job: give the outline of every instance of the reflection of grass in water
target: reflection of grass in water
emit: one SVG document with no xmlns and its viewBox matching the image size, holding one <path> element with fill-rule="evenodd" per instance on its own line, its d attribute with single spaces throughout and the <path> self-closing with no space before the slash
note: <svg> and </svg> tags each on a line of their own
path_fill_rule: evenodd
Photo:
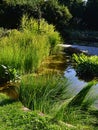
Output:
<svg viewBox="0 0 98 130">
<path fill-rule="evenodd" d="M 55 73 L 60 73 L 64 72 L 65 68 L 66 70 L 67 64 L 67 60 L 66 55 L 65 55 L 57 54 L 59 55 L 55 55 L 49 56 L 46 60 L 45 59 L 43 63 L 42 61 L 42 64 L 38 71 L 40 74 L 45 73 L 52 73 L 50 72 Z"/>
<path fill-rule="evenodd" d="M 92 97 L 91 99 L 88 100 L 88 101 L 85 101 L 85 99 L 90 90 L 97 83 L 92 81 L 90 82 L 69 102 L 68 107 L 76 107 L 76 106 L 78 107 L 81 106 L 87 109 L 88 107 L 90 107 L 90 105 L 92 105 L 93 102 L 94 102 L 95 99 L 96 99 L 96 97 Z M 85 101 L 85 102 L 84 101 Z"/>
</svg>

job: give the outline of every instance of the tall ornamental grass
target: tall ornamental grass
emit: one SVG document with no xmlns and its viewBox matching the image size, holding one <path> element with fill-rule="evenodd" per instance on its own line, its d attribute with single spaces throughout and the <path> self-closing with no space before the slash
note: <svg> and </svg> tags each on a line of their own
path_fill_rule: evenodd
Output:
<svg viewBox="0 0 98 130">
<path fill-rule="evenodd" d="M 43 20 L 40 21 L 40 30 L 38 30 L 38 22 L 32 18 L 30 19 L 29 20 L 27 16 L 24 16 L 22 20 L 20 30 L 12 29 L 14 30 L 9 30 L 7 36 L 1 38 L 0 41 L 0 64 L 3 64 L 7 66 L 11 66 L 15 68 L 23 73 L 33 72 L 36 71 L 41 64 L 42 61 L 49 55 L 51 51 L 53 51 L 55 47 L 61 40 L 59 34 L 59 33 L 54 31 L 54 26 L 48 24 Z"/>
<path fill-rule="evenodd" d="M 27 107 L 33 110 L 38 110 L 44 113 L 48 113 L 48 114 L 52 112 L 55 114 L 55 113 L 58 109 L 62 103 L 63 101 L 67 99 L 67 93 L 66 95 L 67 91 L 66 89 L 67 85 L 67 81 L 64 77 L 64 79 L 58 76 L 46 75 L 42 76 L 36 76 L 38 77 L 27 76 L 22 79 L 20 86 L 20 101 Z"/>
</svg>

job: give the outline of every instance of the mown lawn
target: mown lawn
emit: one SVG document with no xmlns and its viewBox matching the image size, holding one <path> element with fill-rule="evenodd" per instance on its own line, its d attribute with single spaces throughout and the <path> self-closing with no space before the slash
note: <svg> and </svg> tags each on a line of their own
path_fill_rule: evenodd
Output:
<svg viewBox="0 0 98 130">
<path fill-rule="evenodd" d="M 72 117 L 73 116 L 77 115 L 77 120 L 73 122 L 78 122 L 74 124 L 76 125 L 69 124 L 69 122 L 65 122 L 61 120 L 61 121 L 51 116 L 45 114 L 39 111 L 32 111 L 24 107 L 20 101 L 14 101 L 10 99 L 5 95 L 4 94 L 0 94 L 0 130 L 97 130 L 98 127 L 95 127 L 92 125 L 96 124 L 97 118 L 94 117 L 89 115 L 89 116 L 82 113 L 81 112 L 81 117 L 79 111 L 75 112 L 75 111 L 73 112 L 69 110 L 69 115 L 68 112 L 67 110 L 67 116 L 70 116 L 70 123 L 73 120 Z M 90 123 L 92 124 L 89 124 Z"/>
<path fill-rule="evenodd" d="M 61 124 L 58 122 L 53 120 L 52 117 L 49 116 L 37 111 L 32 111 L 24 107 L 23 106 L 21 103 L 22 102 L 10 100 L 9 98 L 2 94 L 0 94 L 0 130 L 61 130 L 66 129 L 64 125 L 65 124 Z"/>
</svg>

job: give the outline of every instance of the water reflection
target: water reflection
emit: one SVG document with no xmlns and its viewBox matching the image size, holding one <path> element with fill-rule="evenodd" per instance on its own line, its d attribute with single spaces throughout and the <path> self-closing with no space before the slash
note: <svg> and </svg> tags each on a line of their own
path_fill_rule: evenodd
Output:
<svg viewBox="0 0 98 130">
<path fill-rule="evenodd" d="M 87 82 L 84 81 L 79 79 L 77 75 L 76 77 L 76 72 L 71 66 L 67 66 L 69 67 L 65 70 L 64 75 L 67 79 L 69 83 L 68 90 L 67 90 L 70 95 L 73 96 L 77 94 L 80 90 L 83 90 L 81 89 L 87 85 Z M 93 106 L 98 109 L 98 84 L 97 84 L 93 86 L 92 87 L 86 97 L 85 101 L 89 102 L 90 101 L 91 101 Z"/>
<path fill-rule="evenodd" d="M 77 93 L 86 85 L 87 85 L 87 82 L 84 81 L 79 79 L 76 75 L 76 71 L 70 66 L 67 66 L 69 67 L 65 70 L 64 75 L 68 80 L 69 84 L 69 90 L 73 95 Z"/>
<path fill-rule="evenodd" d="M 92 87 L 89 92 L 87 96 L 86 95 L 86 100 L 89 101 L 91 101 L 93 106 L 98 109 L 98 84 L 97 84 L 93 86 Z"/>
</svg>

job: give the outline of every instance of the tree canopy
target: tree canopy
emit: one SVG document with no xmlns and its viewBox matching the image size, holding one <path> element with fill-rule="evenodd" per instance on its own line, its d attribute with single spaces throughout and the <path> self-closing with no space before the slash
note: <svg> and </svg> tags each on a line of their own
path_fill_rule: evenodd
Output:
<svg viewBox="0 0 98 130">
<path fill-rule="evenodd" d="M 41 15 L 41 18 L 45 18 L 48 22 L 54 24 L 57 30 L 58 29 L 62 34 L 66 33 L 63 31 L 66 29 L 79 29 L 94 30 L 98 30 L 98 0 L 89 0 L 86 2 L 83 0 L 1 0 L 0 3 L 0 25 L 1 27 L 10 28 L 17 28 L 20 24 L 21 19 L 23 15 L 24 14 L 28 14 L 29 17 L 33 17 L 39 19 L 39 15 Z"/>
</svg>

